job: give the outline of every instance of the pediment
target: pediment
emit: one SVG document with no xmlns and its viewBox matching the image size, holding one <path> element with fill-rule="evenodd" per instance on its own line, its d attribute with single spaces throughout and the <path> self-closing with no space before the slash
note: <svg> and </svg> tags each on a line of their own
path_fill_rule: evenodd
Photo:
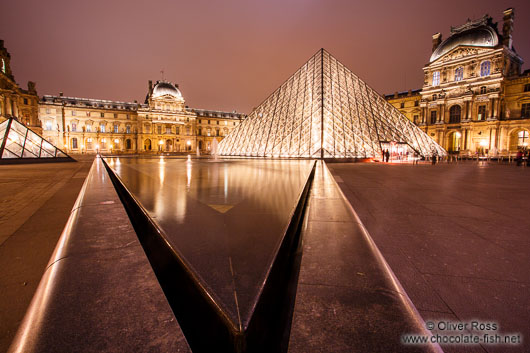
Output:
<svg viewBox="0 0 530 353">
<path fill-rule="evenodd" d="M 490 52 L 494 50 L 493 48 L 476 47 L 470 46 L 460 46 L 453 49 L 446 54 L 442 56 L 435 61 L 440 61 L 445 62 L 455 60 L 460 58 L 473 56 L 487 52 Z"/>
</svg>

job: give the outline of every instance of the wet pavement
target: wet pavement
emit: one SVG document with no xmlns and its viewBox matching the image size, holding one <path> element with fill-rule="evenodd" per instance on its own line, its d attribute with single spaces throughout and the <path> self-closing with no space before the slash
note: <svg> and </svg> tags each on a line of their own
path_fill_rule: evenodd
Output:
<svg viewBox="0 0 530 353">
<path fill-rule="evenodd" d="M 193 270 L 210 294 L 237 327 L 247 327 L 271 264 L 275 257 L 299 198 L 309 176 L 314 162 L 306 160 L 291 161 L 255 160 L 188 160 L 187 159 L 163 158 L 106 158 L 109 165 L 117 174 L 128 189 L 137 199 L 166 236 L 170 244 L 182 257 Z"/>
<path fill-rule="evenodd" d="M 421 165 L 367 163 L 363 164 L 329 164 L 330 170 L 413 302 L 426 321 L 438 322 L 444 320 L 456 322 L 473 320 L 492 321 L 499 323 L 499 333 L 520 333 L 523 337 L 523 345 L 476 345 L 472 346 L 442 345 L 445 352 L 528 352 L 530 347 L 530 221 L 528 204 L 530 197 L 530 168 L 482 162 L 465 162 L 456 164 Z"/>
</svg>

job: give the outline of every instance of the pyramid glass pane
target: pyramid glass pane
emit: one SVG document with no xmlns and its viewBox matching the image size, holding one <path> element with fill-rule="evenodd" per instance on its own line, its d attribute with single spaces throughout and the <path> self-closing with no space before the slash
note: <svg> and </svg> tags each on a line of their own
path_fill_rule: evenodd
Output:
<svg viewBox="0 0 530 353">
<path fill-rule="evenodd" d="M 423 156 L 446 155 L 445 150 L 364 82 L 326 51 L 322 49 L 313 56 L 261 104 L 219 144 L 219 155 L 272 157 L 349 158 L 373 158 L 379 156 L 386 143 L 399 143 L 408 145 L 411 151 L 415 151 Z"/>
<path fill-rule="evenodd" d="M 45 140 L 36 133 L 32 131 L 25 126 L 14 119 L 8 119 L 0 124 L 0 159 L 9 158 L 53 158 L 57 157 L 62 158 L 70 158 L 69 156 Z"/>
</svg>

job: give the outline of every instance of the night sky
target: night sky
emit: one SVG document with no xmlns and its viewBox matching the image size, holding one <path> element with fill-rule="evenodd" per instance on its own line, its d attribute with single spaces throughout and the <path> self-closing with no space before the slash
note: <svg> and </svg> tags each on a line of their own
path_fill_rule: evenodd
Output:
<svg viewBox="0 0 530 353">
<path fill-rule="evenodd" d="M 408 0 L 404 1 L 304 0 L 225 0 L 221 1 L 133 0 L 12 0 L 2 2 L 2 19 L 0 23 L 0 37 L 11 54 L 13 72 L 18 83 L 25 89 L 27 80 L 37 81 L 38 95 L 63 93 L 68 96 L 143 102 L 147 92 L 147 81 L 162 79 L 161 69 L 166 79 L 179 84 L 188 106 L 249 113 L 322 46 L 380 93 L 392 93 L 421 87 L 423 79 L 422 69 L 431 55 L 431 35 L 440 31 L 446 39 L 452 26 L 463 24 L 468 18 L 477 19 L 488 13 L 502 27 L 502 11 L 509 7 L 515 8 L 514 46 L 519 54 L 530 63 L 530 0 L 436 1 Z"/>
</svg>

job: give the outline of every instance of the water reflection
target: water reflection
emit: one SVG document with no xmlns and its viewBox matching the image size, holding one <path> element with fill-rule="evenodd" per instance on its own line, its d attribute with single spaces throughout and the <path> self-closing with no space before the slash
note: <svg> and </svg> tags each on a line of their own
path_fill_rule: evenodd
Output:
<svg viewBox="0 0 530 353">
<path fill-rule="evenodd" d="M 212 295 L 223 307 L 229 316 L 237 323 L 238 311 L 234 297 L 235 290 L 239 305 L 239 314 L 243 320 L 249 317 L 252 306 L 286 229 L 297 200 L 309 175 L 313 162 L 305 160 L 210 160 L 184 159 L 122 158 L 121 163 L 114 163 L 114 158 L 108 158 L 109 165 L 115 170 L 127 187 L 137 198 L 166 234 L 170 242 L 196 272 Z M 234 275 L 230 272 L 230 259 L 232 263 Z"/>
</svg>

